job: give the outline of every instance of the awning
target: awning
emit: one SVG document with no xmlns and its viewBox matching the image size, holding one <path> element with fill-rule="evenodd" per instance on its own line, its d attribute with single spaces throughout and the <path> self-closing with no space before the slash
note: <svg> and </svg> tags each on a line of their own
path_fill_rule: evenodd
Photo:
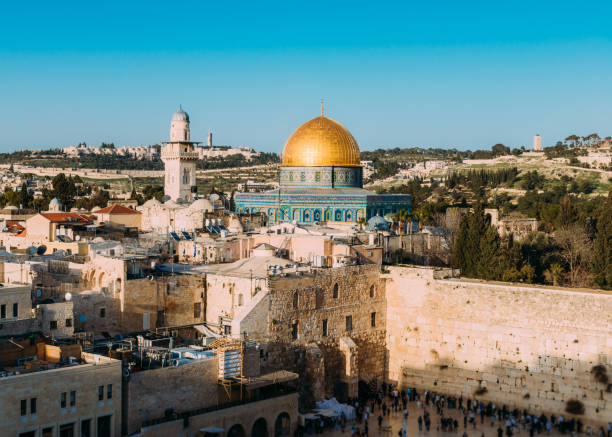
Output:
<svg viewBox="0 0 612 437">
<path fill-rule="evenodd" d="M 217 338 L 221 337 L 221 335 L 214 332 L 210 329 L 204 325 L 195 325 L 194 328 L 199 332 L 205 336 L 208 337 L 212 337 Z"/>
<path fill-rule="evenodd" d="M 217 427 L 213 426 L 209 426 L 209 427 L 202 428 L 199 430 L 200 432 L 211 433 L 215 434 L 224 433 L 224 429 L 222 428 Z"/>
</svg>

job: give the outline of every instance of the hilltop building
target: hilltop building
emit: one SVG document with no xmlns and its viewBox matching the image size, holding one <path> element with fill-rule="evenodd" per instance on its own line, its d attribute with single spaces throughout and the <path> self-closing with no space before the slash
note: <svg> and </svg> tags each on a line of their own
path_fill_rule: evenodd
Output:
<svg viewBox="0 0 612 437">
<path fill-rule="evenodd" d="M 266 214 L 269 222 L 274 223 L 291 221 L 297 223 L 312 223 L 321 221 L 337 223 L 356 223 L 363 219 L 410 209 L 410 195 L 377 194 L 363 189 L 363 168 L 360 161 L 360 153 L 358 145 L 351 133 L 342 125 L 324 115 L 322 107 L 321 116 L 308 121 L 297 129 L 285 144 L 279 178 L 279 188 L 261 193 L 240 193 L 235 197 L 236 211 L 240 213 L 251 213 L 260 212 Z"/>
<path fill-rule="evenodd" d="M 542 150 L 541 136 L 538 134 L 534 135 L 533 150 L 537 152 L 541 152 Z"/>
</svg>

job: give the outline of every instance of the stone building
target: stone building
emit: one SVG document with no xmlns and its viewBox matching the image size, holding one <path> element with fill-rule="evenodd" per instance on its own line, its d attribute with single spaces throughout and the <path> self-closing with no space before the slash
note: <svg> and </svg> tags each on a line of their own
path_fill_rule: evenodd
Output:
<svg viewBox="0 0 612 437">
<path fill-rule="evenodd" d="M 260 341 L 267 357 L 264 364 L 273 369 L 288 369 L 297 371 L 303 378 L 304 400 L 306 404 L 321 397 L 335 395 L 341 398 L 356 396 L 359 381 L 380 383 L 384 380 L 386 364 L 385 333 L 386 308 L 384 283 L 380 280 L 379 265 L 369 264 L 330 269 L 314 269 L 311 273 L 296 271 L 268 277 L 266 288 L 240 308 L 235 306 L 231 324 L 231 333 L 236 334 L 246 333 L 251 338 Z M 233 290 L 234 294 L 247 291 L 238 287 Z M 207 296 L 213 293 L 209 288 Z"/>
<path fill-rule="evenodd" d="M 88 435 L 100 437 L 112 437 L 120 435 L 122 395 L 121 361 L 98 355 L 81 352 L 80 347 L 57 347 L 38 343 L 37 348 L 36 360 L 27 362 L 21 365 L 4 366 L 1 373 L 0 408 L 2 415 L 0 422 L 0 435 L 5 436 L 34 437 L 48 437 L 68 435 Z"/>
<path fill-rule="evenodd" d="M 99 223 L 103 222 L 107 226 L 133 228 L 140 230 L 141 226 L 141 213 L 135 210 L 119 204 L 113 204 L 104 208 L 93 211 Z"/>
<path fill-rule="evenodd" d="M 20 335 L 35 330 L 37 326 L 37 322 L 32 307 L 31 286 L 20 284 L 6 284 L 0 288 L 0 336 Z"/>
</svg>

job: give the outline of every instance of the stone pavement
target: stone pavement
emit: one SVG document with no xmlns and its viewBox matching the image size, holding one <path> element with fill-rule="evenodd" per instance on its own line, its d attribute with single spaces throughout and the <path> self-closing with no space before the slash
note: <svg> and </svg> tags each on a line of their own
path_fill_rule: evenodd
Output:
<svg viewBox="0 0 612 437">
<path fill-rule="evenodd" d="M 485 416 L 484 424 L 480 424 L 480 416 L 476 417 L 476 427 L 468 423 L 467 429 L 463 425 L 463 417 L 459 409 L 444 409 L 445 417 L 452 417 L 457 419 L 459 425 L 456 432 L 449 432 L 437 431 L 436 427 L 441 417 L 437 415 L 435 407 L 428 407 L 426 411 L 430 412 L 431 423 L 430 431 L 426 431 L 424 424 L 423 430 L 419 432 L 417 418 L 423 414 L 423 409 L 419 409 L 416 402 L 408 403 L 409 414 L 407 422 L 407 437 L 461 437 L 465 431 L 469 437 L 497 437 L 497 430 L 500 424 L 496 417 L 495 426 L 491 427 L 490 418 Z M 391 430 L 379 430 L 377 419 L 381 411 L 377 408 L 376 412 L 370 417 L 368 426 L 369 430 L 369 437 L 398 437 L 398 431 L 403 427 L 403 415 L 401 411 L 395 412 L 390 416 L 385 417 L 383 421 L 383 429 L 386 425 L 391 426 Z M 344 434 L 340 429 L 336 430 L 327 426 L 321 435 L 325 437 L 351 437 L 351 425 L 357 426 L 363 434 L 364 428 L 364 423 L 348 422 Z M 512 437 L 529 437 L 529 431 L 525 429 L 519 429 Z M 554 429 L 550 436 L 557 437 L 563 435 Z M 536 432 L 534 437 L 546 437 L 546 433 L 542 432 L 539 436 Z M 593 435 L 597 437 L 598 429 L 593 429 Z M 505 427 L 502 422 L 502 427 L 505 436 Z M 570 433 L 566 433 L 565 437 L 571 437 Z M 588 435 L 585 431 L 584 436 Z"/>
</svg>

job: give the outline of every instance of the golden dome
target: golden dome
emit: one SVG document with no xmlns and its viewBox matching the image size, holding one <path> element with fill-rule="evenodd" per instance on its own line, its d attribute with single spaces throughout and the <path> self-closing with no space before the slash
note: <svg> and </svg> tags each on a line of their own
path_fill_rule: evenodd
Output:
<svg viewBox="0 0 612 437">
<path fill-rule="evenodd" d="M 357 143 L 349 131 L 340 124 L 333 120 L 322 115 L 305 123 L 295 130 L 286 143 L 283 152 L 283 166 L 338 166 L 351 167 L 360 166 L 360 152 Z"/>
</svg>

